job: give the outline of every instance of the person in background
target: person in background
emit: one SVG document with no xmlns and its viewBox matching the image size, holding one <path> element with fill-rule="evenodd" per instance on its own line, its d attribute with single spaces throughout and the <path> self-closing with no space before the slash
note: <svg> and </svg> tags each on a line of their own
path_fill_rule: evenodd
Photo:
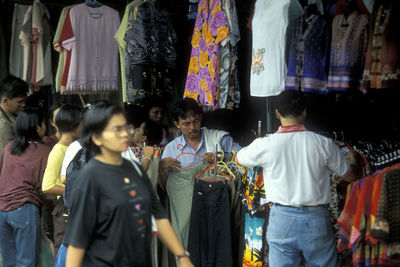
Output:
<svg viewBox="0 0 400 267">
<path fill-rule="evenodd" d="M 7 144 L 2 155 L 0 163 L 0 250 L 3 256 L 3 267 L 26 266 L 37 266 L 39 258 L 40 248 L 40 209 L 42 202 L 41 184 L 47 161 L 51 148 L 42 143 L 42 139 L 45 135 L 46 129 L 46 125 L 43 114 L 37 109 L 31 108 L 27 108 L 19 113 L 16 122 L 16 134 L 15 139 Z"/>
<path fill-rule="evenodd" d="M 55 123 L 55 119 L 61 107 L 61 105 L 57 103 L 50 107 L 49 112 L 49 118 L 51 126 L 55 129 L 55 133 L 50 136 L 46 136 L 43 142 L 51 147 L 52 147 L 59 141 L 61 137 L 61 133 L 57 127 Z"/>
<path fill-rule="evenodd" d="M 258 138 L 249 145 L 238 152 L 236 160 L 239 164 L 246 166 L 258 166 L 263 167 L 263 175 L 267 199 L 271 204 L 267 235 L 267 239 L 269 247 L 269 265 L 274 266 L 298 266 L 303 256 L 309 266 L 339 266 L 335 239 L 330 222 L 330 216 L 327 205 L 331 202 L 330 181 L 330 170 L 350 183 L 354 178 L 353 168 L 357 170 L 357 166 L 350 166 L 343 154 L 332 140 L 307 130 L 304 125 L 306 114 L 306 103 L 302 92 L 287 90 L 279 94 L 276 115 L 282 124 L 277 132 L 267 137 Z M 347 157 L 354 163 L 355 154 L 351 153 Z"/>
<path fill-rule="evenodd" d="M 170 140 L 171 136 L 173 138 L 170 133 L 170 131 L 175 132 L 177 131 L 176 128 L 172 129 L 167 125 L 163 124 L 164 112 L 164 103 L 163 99 L 156 97 L 150 97 L 146 99 L 145 104 L 145 110 L 146 114 L 148 117 L 148 119 L 153 121 L 160 125 L 162 128 L 163 133 L 162 134 L 162 140 L 160 143 L 161 147 L 165 147 Z"/>
<path fill-rule="evenodd" d="M 82 266 L 151 266 L 151 250 L 152 230 L 151 215 L 154 215 L 159 234 L 161 238 L 179 260 L 180 267 L 193 266 L 187 254 L 180 243 L 169 222 L 167 216 L 154 191 L 146 175 L 138 165 L 122 158 L 121 153 L 128 149 L 131 127 L 127 123 L 122 109 L 116 106 L 100 106 L 88 110 L 83 118 L 82 138 L 85 148 L 96 152 L 95 158 L 87 163 L 79 174 L 74 183 L 76 189 L 72 192 L 71 215 L 63 243 L 68 246 L 66 261 L 66 267 Z"/>
<path fill-rule="evenodd" d="M 53 215 L 54 234 L 55 254 L 57 254 L 59 247 L 60 247 L 67 220 L 67 211 L 63 204 L 62 198 L 60 198 L 64 190 L 64 185 L 61 181 L 60 172 L 61 174 L 61 168 L 65 153 L 69 145 L 80 136 L 80 125 L 82 113 L 82 109 L 80 106 L 69 104 L 65 104 L 60 109 L 55 119 L 55 124 L 61 133 L 61 137 L 57 144 L 53 148 L 50 153 L 43 179 L 42 189 L 45 194 L 50 194 L 57 195 L 58 200 L 52 213 Z"/>
<path fill-rule="evenodd" d="M 127 105 L 125 108 L 125 115 L 127 120 L 129 124 L 133 126 L 133 132 L 130 137 L 130 141 L 129 145 L 128 150 L 122 153 L 122 157 L 141 163 L 142 167 L 147 171 L 155 152 L 154 146 L 156 143 L 149 144 L 146 135 L 144 135 L 146 122 L 146 116 L 145 109 L 140 107 L 131 105 Z M 150 142 L 155 142 L 159 141 L 160 129 L 158 128 L 155 132 L 149 133 Z M 154 126 L 154 124 L 150 123 L 149 126 Z"/>
<path fill-rule="evenodd" d="M 20 111 L 22 111 L 25 106 L 26 101 L 29 88 L 27 83 L 22 80 L 17 78 L 13 76 L 9 76 L 1 82 L 0 89 L 0 157 L 3 150 L 7 143 L 15 137 L 15 131 L 16 117 Z"/>
<path fill-rule="evenodd" d="M 236 143 L 232 139 L 226 131 L 212 130 L 205 128 L 201 128 L 203 114 L 202 109 L 196 101 L 190 98 L 186 98 L 179 101 L 174 106 L 173 117 L 175 125 L 182 133 L 182 135 L 176 138 L 167 145 L 164 149 L 160 163 L 160 178 L 164 185 L 169 172 L 174 171 L 180 171 L 181 168 L 185 168 L 199 163 L 202 159 L 193 156 L 189 154 L 183 154 L 178 160 L 175 158 L 183 152 L 196 154 L 200 156 L 210 153 L 214 153 L 217 146 L 225 152 L 237 151 L 242 148 Z M 182 145 L 182 148 L 178 148 L 178 145 Z"/>
</svg>

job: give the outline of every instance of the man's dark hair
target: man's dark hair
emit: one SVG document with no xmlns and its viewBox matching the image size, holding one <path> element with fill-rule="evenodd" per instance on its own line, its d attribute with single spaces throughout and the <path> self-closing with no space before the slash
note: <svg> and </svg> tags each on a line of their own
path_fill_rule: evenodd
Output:
<svg viewBox="0 0 400 267">
<path fill-rule="evenodd" d="M 124 114 L 123 109 L 119 106 L 108 104 L 103 104 L 101 105 L 96 105 L 85 112 L 83 119 L 82 126 L 82 131 L 81 142 L 86 149 L 93 151 L 97 154 L 101 153 L 100 149 L 92 140 L 92 136 L 95 135 L 100 136 L 107 126 L 112 117 L 117 114 Z"/>
<path fill-rule="evenodd" d="M 186 119 L 188 114 L 198 115 L 202 115 L 202 109 L 201 107 L 194 99 L 190 98 L 185 98 L 175 103 L 172 115 L 174 121 L 179 122 L 179 118 L 184 119 Z"/>
<path fill-rule="evenodd" d="M 16 135 L 13 142 L 11 146 L 11 154 L 18 155 L 23 154 L 25 150 L 29 145 L 30 142 L 43 142 L 39 135 L 37 131 L 37 127 L 42 125 L 45 118 L 43 113 L 37 108 L 26 108 L 18 114 L 16 121 Z"/>
<path fill-rule="evenodd" d="M 277 103 L 277 109 L 281 115 L 281 116 L 286 117 L 291 116 L 298 117 L 305 110 L 306 106 L 306 102 L 304 97 L 302 93 L 298 91 L 294 90 L 284 90 L 279 96 L 278 94 Z"/>
<path fill-rule="evenodd" d="M 28 84 L 24 81 L 16 77 L 9 75 L 9 76 L 2 80 L 0 87 L 0 100 L 4 97 L 11 99 L 18 97 L 26 97 L 28 92 L 29 88 Z"/>
<path fill-rule="evenodd" d="M 75 130 L 79 125 L 81 121 L 82 117 L 82 107 L 77 105 L 71 104 L 64 104 L 60 109 L 55 119 L 55 123 L 61 133 L 66 133 L 75 131 Z"/>
<path fill-rule="evenodd" d="M 144 134 L 145 137 L 146 135 L 146 141 L 147 145 L 152 146 L 157 145 L 159 147 L 163 137 L 163 130 L 161 125 L 149 119 L 145 121 Z"/>
</svg>

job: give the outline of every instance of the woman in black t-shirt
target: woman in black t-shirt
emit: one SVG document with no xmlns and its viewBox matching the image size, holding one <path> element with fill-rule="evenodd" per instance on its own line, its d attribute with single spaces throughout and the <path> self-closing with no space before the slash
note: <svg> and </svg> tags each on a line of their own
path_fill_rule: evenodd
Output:
<svg viewBox="0 0 400 267">
<path fill-rule="evenodd" d="M 129 142 L 129 137 L 134 131 L 127 123 L 121 108 L 104 104 L 92 108 L 86 112 L 83 120 L 82 137 L 83 145 L 88 149 L 95 151 L 97 155 L 85 165 L 74 182 L 74 190 L 71 197 L 71 214 L 64 239 L 64 243 L 68 246 L 66 261 L 66 266 L 151 266 L 151 236 L 152 232 L 151 215 L 154 215 L 160 238 L 179 259 L 180 266 L 193 266 L 190 261 L 189 256 L 180 243 L 169 221 L 165 212 L 151 186 L 150 181 L 141 167 L 122 158 L 120 153 L 127 150 Z"/>
</svg>

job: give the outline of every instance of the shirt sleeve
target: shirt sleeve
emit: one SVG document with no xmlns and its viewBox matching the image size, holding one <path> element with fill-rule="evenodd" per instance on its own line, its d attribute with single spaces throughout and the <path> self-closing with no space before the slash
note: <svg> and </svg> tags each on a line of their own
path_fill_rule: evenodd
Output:
<svg viewBox="0 0 400 267">
<path fill-rule="evenodd" d="M 67 12 L 62 30 L 60 35 L 59 42 L 62 43 L 63 48 L 69 51 L 72 50 L 73 45 L 75 41 L 75 38 L 72 26 L 71 19 L 71 10 L 73 9 L 71 9 L 67 11 Z"/>
<path fill-rule="evenodd" d="M 174 155 L 175 154 L 177 153 L 174 153 L 174 147 L 176 150 L 176 145 L 173 145 L 176 143 L 174 142 L 173 141 L 166 145 L 166 146 L 161 156 L 161 160 L 162 159 L 166 158 L 171 157 L 175 158 Z"/>
<path fill-rule="evenodd" d="M 242 148 L 237 154 L 236 158 L 237 162 L 241 165 L 250 167 L 257 166 L 261 166 L 262 164 L 262 154 L 267 152 L 263 149 L 266 145 L 264 140 L 268 137 L 261 137 L 263 138 L 258 138 L 252 142 L 249 146 Z"/>
<path fill-rule="evenodd" d="M 97 217 L 97 205 L 96 198 L 97 192 L 95 186 L 91 181 L 90 177 L 85 177 L 85 179 L 80 179 L 78 175 L 76 181 L 76 188 L 71 193 L 71 211 L 66 230 L 63 241 L 64 244 L 74 246 L 85 249 L 87 248 L 95 230 Z M 79 175 L 86 175 L 87 172 L 82 171 Z"/>
<path fill-rule="evenodd" d="M 63 149 L 63 148 L 58 145 L 56 145 L 51 151 L 49 155 L 46 167 L 43 178 L 42 186 L 42 190 L 44 191 L 48 190 L 54 186 L 54 185 L 58 185 L 64 187 L 64 184 L 61 182 L 60 177 L 61 169 L 63 160 L 65 153 Z"/>
<path fill-rule="evenodd" d="M 228 135 L 226 135 L 221 139 L 220 144 L 223 150 L 224 151 L 229 152 L 233 151 L 237 151 L 241 150 L 242 147 L 237 143 L 235 142 L 234 141 L 232 137 Z"/>
<path fill-rule="evenodd" d="M 346 176 L 350 171 L 350 166 L 348 162 L 341 151 L 332 140 L 329 144 L 330 148 L 330 153 L 328 158 L 328 162 L 327 162 L 329 169 L 339 176 Z"/>
<path fill-rule="evenodd" d="M 9 141 L 13 139 L 13 133 L 12 126 L 11 126 L 6 122 L 2 119 L 0 119 L 0 153 L 2 153 L 2 152 Z"/>
</svg>

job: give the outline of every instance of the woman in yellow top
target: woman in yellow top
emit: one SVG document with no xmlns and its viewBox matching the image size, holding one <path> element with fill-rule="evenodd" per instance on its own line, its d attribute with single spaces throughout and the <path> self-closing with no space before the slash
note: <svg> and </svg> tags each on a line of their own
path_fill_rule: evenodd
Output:
<svg viewBox="0 0 400 267">
<path fill-rule="evenodd" d="M 55 119 L 55 124 L 61 133 L 61 137 L 57 144 L 54 146 L 49 155 L 42 183 L 42 189 L 45 194 L 53 194 L 59 197 L 64 191 L 65 186 L 60 179 L 61 168 L 65 153 L 69 145 L 80 136 L 80 124 L 82 113 L 82 108 L 78 106 L 70 104 L 65 104 L 60 109 Z M 53 210 L 54 236 L 56 254 L 61 244 L 61 243 L 66 223 L 66 218 L 63 211 L 62 198 Z"/>
</svg>

